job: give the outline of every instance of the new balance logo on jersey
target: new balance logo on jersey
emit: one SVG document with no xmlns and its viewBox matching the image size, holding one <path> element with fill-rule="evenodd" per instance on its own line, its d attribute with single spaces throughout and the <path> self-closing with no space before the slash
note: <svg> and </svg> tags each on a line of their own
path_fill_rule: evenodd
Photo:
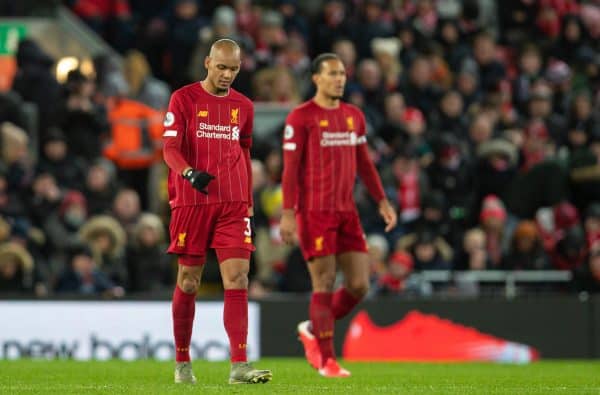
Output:
<svg viewBox="0 0 600 395">
<path fill-rule="evenodd" d="M 209 124 L 201 122 L 198 127 L 196 134 L 198 138 L 222 139 L 227 140 L 239 140 L 240 136 L 240 131 L 238 126 L 231 127 L 231 125 L 227 125 Z"/>
</svg>

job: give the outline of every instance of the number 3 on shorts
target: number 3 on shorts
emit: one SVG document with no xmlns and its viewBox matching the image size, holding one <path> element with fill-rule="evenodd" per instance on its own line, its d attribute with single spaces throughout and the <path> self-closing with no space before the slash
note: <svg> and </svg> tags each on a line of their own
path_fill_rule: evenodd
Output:
<svg viewBox="0 0 600 395">
<path fill-rule="evenodd" d="M 252 236 L 251 225 L 251 221 L 249 217 L 245 217 L 244 220 L 246 223 L 246 230 L 244 231 L 244 235 L 248 237 L 250 237 Z"/>
</svg>

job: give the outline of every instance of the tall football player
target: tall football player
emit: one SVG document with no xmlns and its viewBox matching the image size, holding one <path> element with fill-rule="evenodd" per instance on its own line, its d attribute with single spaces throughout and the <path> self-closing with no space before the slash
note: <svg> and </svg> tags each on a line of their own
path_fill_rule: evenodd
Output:
<svg viewBox="0 0 600 395">
<path fill-rule="evenodd" d="M 282 183 L 283 195 L 283 213 L 280 225 L 281 238 L 288 243 L 294 243 L 297 235 L 302 252 L 308 264 L 313 290 L 309 308 L 309 320 L 298 324 L 299 337 L 303 344 L 308 362 L 325 377 L 347 377 L 351 373 L 338 365 L 333 348 L 334 321 L 347 315 L 369 290 L 369 269 L 365 238 L 353 197 L 353 189 L 357 173 L 378 205 L 388 232 L 395 227 L 397 220 L 396 212 L 385 197 L 383 188 L 375 167 L 369 156 L 366 140 L 365 116 L 357 107 L 341 101 L 346 81 L 345 67 L 336 54 L 326 53 L 313 60 L 312 79 L 316 86 L 316 94 L 311 100 L 296 107 L 287 117 L 283 138 L 284 167 Z M 333 287 L 338 266 L 344 274 L 344 285 L 334 292 Z"/>
</svg>

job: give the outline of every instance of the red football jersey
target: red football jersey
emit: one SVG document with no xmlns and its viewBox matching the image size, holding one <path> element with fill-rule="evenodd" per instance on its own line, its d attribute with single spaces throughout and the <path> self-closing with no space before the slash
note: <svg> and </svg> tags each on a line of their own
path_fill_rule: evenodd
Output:
<svg viewBox="0 0 600 395">
<path fill-rule="evenodd" d="M 216 203 L 232 201 L 249 201 L 248 159 L 244 156 L 242 147 L 250 148 L 254 113 L 252 102 L 242 94 L 230 88 L 226 96 L 216 96 L 206 91 L 198 81 L 179 89 L 172 94 L 167 113 L 165 117 L 163 138 L 165 150 L 174 149 L 180 152 L 183 159 L 194 169 L 207 172 L 216 177 L 208 184 L 206 195 L 194 189 L 188 181 L 184 179 L 180 173 L 183 169 L 169 169 L 168 184 L 169 200 L 171 207 Z"/>
<path fill-rule="evenodd" d="M 356 107 L 343 102 L 336 109 L 327 109 L 319 106 L 311 99 L 295 108 L 287 117 L 283 139 L 284 171 L 283 187 L 284 199 L 283 205 L 285 209 L 295 208 L 299 211 L 308 210 L 323 210 L 350 211 L 356 209 L 353 194 L 353 189 L 358 171 L 366 170 L 371 180 L 364 180 L 368 186 L 372 184 L 371 193 L 377 201 L 383 198 L 383 188 L 372 163 L 368 157 L 366 146 L 366 124 L 363 113 Z"/>
</svg>

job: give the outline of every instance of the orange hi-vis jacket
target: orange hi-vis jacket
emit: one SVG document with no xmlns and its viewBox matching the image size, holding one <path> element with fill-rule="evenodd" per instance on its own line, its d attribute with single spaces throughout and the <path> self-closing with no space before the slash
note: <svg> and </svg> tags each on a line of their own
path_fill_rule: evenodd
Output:
<svg viewBox="0 0 600 395">
<path fill-rule="evenodd" d="M 111 127 L 110 140 L 103 150 L 104 156 L 113 161 L 120 169 L 129 170 L 142 169 L 150 166 L 161 158 L 162 131 L 163 113 L 141 103 L 130 99 L 118 98 L 113 106 L 109 109 L 108 116 Z"/>
</svg>

